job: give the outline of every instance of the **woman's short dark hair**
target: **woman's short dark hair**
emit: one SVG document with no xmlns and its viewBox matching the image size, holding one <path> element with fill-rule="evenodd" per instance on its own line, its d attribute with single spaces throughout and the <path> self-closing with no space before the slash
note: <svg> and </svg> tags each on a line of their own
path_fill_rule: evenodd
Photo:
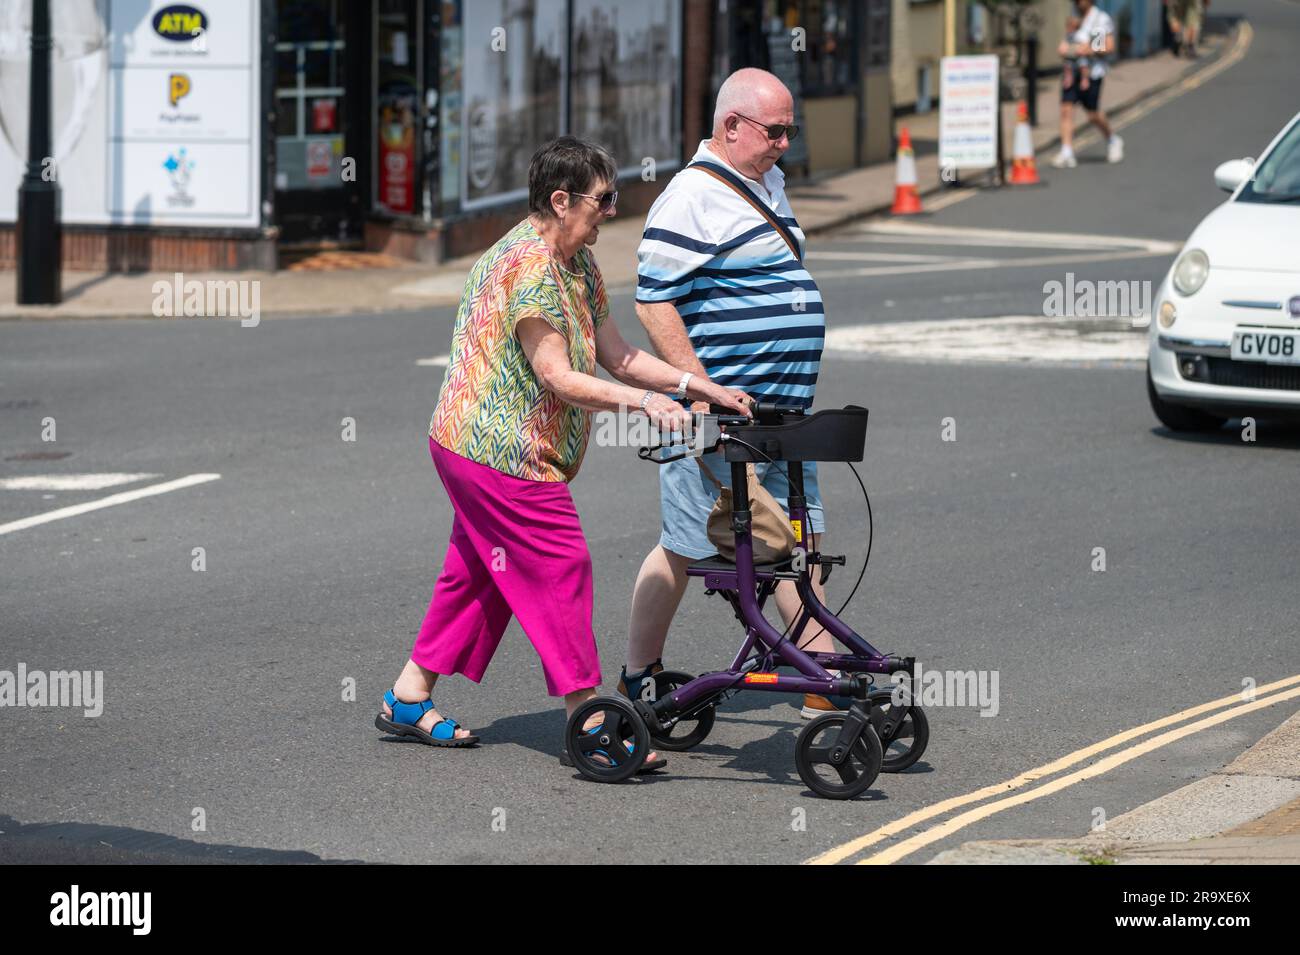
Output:
<svg viewBox="0 0 1300 955">
<path fill-rule="evenodd" d="M 617 167 L 610 153 L 600 146 L 571 136 L 562 136 L 543 145 L 532 156 L 528 172 L 529 211 L 545 217 L 554 217 L 550 196 L 557 190 L 568 192 L 590 192 L 594 183 L 602 180 L 613 184 L 617 177 Z"/>
</svg>

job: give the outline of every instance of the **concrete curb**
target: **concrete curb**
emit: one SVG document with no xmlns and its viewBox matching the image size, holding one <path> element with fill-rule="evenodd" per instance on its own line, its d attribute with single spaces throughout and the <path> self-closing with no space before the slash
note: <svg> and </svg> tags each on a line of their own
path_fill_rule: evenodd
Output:
<svg viewBox="0 0 1300 955">
<path fill-rule="evenodd" d="M 1240 834 L 1258 828 L 1246 826 L 1300 799 L 1300 713 L 1295 713 L 1231 763 L 1211 775 L 1143 805 L 1108 822 L 1105 829 L 1074 839 L 998 840 L 969 842 L 937 855 L 928 865 L 1016 864 L 1049 865 L 1122 864 L 1197 864 L 1300 863 L 1300 834 Z"/>
</svg>

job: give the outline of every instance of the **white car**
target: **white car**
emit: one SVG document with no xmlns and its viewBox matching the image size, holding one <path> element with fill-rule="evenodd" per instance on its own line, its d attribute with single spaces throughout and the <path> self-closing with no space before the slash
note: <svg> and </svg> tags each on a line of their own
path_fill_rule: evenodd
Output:
<svg viewBox="0 0 1300 955">
<path fill-rule="evenodd" d="M 1270 144 L 1258 162 L 1248 158 L 1224 162 L 1214 172 L 1215 184 L 1233 195 L 1202 220 L 1187 241 L 1155 296 L 1148 357 L 1147 391 L 1154 413 L 1165 426 L 1176 431 L 1200 431 L 1218 429 L 1230 418 L 1246 416 L 1291 416 L 1300 414 L 1300 117 L 1298 113 Z"/>
</svg>

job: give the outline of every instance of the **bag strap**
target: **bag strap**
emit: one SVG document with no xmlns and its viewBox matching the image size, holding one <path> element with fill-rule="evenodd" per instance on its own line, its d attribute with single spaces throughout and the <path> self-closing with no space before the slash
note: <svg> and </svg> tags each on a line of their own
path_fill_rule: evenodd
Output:
<svg viewBox="0 0 1300 955">
<path fill-rule="evenodd" d="M 797 242 L 791 230 L 783 223 L 762 203 L 758 201 L 750 189 L 734 174 L 719 164 L 700 160 L 688 164 L 687 169 L 697 169 L 712 177 L 732 189 L 750 204 L 777 232 L 784 240 L 796 261 L 802 261 Z"/>
<path fill-rule="evenodd" d="M 708 466 L 704 462 L 702 457 L 696 459 L 696 463 L 704 475 L 714 486 L 720 492 L 726 489 Z M 747 465 L 747 474 L 750 479 L 756 480 L 756 472 L 752 463 Z"/>
<path fill-rule="evenodd" d="M 701 471 L 720 493 L 723 489 L 723 485 L 713 473 L 709 467 L 705 464 L 702 458 L 697 458 L 696 462 Z"/>
</svg>

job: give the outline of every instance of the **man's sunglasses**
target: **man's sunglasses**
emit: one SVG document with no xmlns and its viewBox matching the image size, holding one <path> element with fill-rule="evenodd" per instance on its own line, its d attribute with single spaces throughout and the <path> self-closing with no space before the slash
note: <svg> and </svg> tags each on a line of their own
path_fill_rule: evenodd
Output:
<svg viewBox="0 0 1300 955">
<path fill-rule="evenodd" d="M 800 127 L 796 125 L 778 124 L 766 125 L 741 114 L 737 113 L 736 115 L 764 129 L 770 141 L 775 142 L 786 136 L 791 142 L 797 138 Z"/>
<path fill-rule="evenodd" d="M 607 213 L 615 207 L 618 196 L 618 191 L 608 191 L 599 195 L 595 195 L 572 192 L 569 194 L 588 198 L 592 198 L 598 202 L 598 208 L 601 213 Z"/>
</svg>

